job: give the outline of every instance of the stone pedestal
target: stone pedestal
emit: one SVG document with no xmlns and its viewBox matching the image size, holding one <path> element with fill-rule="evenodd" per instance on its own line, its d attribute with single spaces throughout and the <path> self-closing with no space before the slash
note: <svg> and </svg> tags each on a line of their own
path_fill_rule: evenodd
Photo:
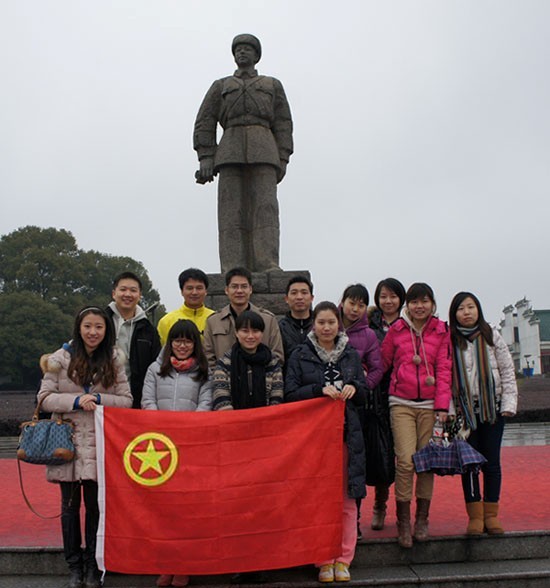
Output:
<svg viewBox="0 0 550 588">
<path fill-rule="evenodd" d="M 252 273 L 252 283 L 253 293 L 250 301 L 257 306 L 262 307 L 272 312 L 278 316 L 284 315 L 288 309 L 288 307 L 284 300 L 288 281 L 293 277 L 297 275 L 305 276 L 311 281 L 310 273 L 306 270 L 298 270 L 286 271 L 281 270 L 262 273 Z M 208 295 L 205 301 L 206 306 L 215 310 L 219 310 L 223 307 L 228 304 L 228 299 L 225 293 L 225 274 L 207 274 L 209 281 Z"/>
</svg>

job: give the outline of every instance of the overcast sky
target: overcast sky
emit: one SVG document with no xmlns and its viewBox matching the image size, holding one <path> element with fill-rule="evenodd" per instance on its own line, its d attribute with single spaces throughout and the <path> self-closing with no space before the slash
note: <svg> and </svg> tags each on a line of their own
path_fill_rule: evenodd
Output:
<svg viewBox="0 0 550 588">
<path fill-rule="evenodd" d="M 0 0 L 0 145 L 1 235 L 30 224 L 71 230 L 80 247 L 142 260 L 167 309 L 181 305 L 176 275 L 185 267 L 196 266 L 208 272 L 219 272 L 216 214 L 216 184 L 195 185 L 196 155 L 192 148 L 192 130 L 197 110 L 212 81 L 235 71 L 230 48 L 233 35 L 249 31 L 260 38 L 264 52 L 258 70 L 282 80 L 294 118 L 295 153 L 279 190 L 281 217 L 281 268 L 311 270 L 318 299 L 338 300 L 346 284 L 363 281 L 372 293 L 379 279 L 394 275 L 406 285 L 424 280 L 433 286 L 444 319 L 451 297 L 464 288 L 478 293 L 489 321 L 498 322 L 503 307 L 527 295 L 536 308 L 550 308 L 549 246 L 550 172 L 550 2 L 543 0 L 362 0 L 318 1 L 64 0 Z"/>
</svg>

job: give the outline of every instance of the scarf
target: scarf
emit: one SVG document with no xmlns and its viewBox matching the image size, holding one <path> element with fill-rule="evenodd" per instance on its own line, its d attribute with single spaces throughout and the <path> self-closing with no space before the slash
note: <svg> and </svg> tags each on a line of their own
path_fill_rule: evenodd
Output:
<svg viewBox="0 0 550 588">
<path fill-rule="evenodd" d="M 230 380 L 230 389 L 234 409 L 256 408 L 268 405 L 268 397 L 266 385 L 266 368 L 272 360 L 272 353 L 266 345 L 260 343 L 255 353 L 251 354 L 243 350 L 238 342 L 233 345 L 231 353 Z"/>
<path fill-rule="evenodd" d="M 173 368 L 178 372 L 183 372 L 188 371 L 192 369 L 196 366 L 196 360 L 193 356 L 183 360 L 178 360 L 175 356 L 171 356 L 170 361 Z"/>
<path fill-rule="evenodd" d="M 477 380 L 479 391 L 479 408 L 477 412 L 469 380 L 463 350 L 457 344 L 453 345 L 453 391 L 463 412 L 468 427 L 475 431 L 477 427 L 477 422 L 495 424 L 497 416 L 495 386 L 490 364 L 488 346 L 477 326 L 473 328 L 458 327 L 458 331 L 474 345 L 474 359 L 477 370 Z"/>
<path fill-rule="evenodd" d="M 317 355 L 324 365 L 324 378 L 326 385 L 333 385 L 340 391 L 343 387 L 343 381 L 339 361 L 345 349 L 349 339 L 347 335 L 343 332 L 339 332 L 333 349 L 328 351 L 320 345 L 315 334 L 312 331 L 307 335 L 312 344 Z"/>
</svg>

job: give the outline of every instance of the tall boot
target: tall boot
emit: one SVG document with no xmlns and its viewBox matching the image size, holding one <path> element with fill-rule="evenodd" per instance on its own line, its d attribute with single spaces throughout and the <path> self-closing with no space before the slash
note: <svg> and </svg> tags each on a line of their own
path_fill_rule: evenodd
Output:
<svg viewBox="0 0 550 588">
<path fill-rule="evenodd" d="M 413 544 L 412 540 L 410 518 L 410 501 L 396 501 L 397 526 L 398 530 L 398 542 L 401 547 L 406 548 L 411 548 Z"/>
<path fill-rule="evenodd" d="M 486 530 L 488 534 L 503 534 L 504 530 L 498 518 L 499 506 L 499 502 L 483 502 L 484 518 L 484 525 Z"/>
<path fill-rule="evenodd" d="M 373 515 L 371 523 L 371 529 L 376 530 L 383 530 L 385 519 L 389 494 L 389 487 L 385 485 L 375 486 L 375 499 L 373 507 Z"/>
<path fill-rule="evenodd" d="M 479 535 L 483 534 L 484 528 L 484 507 L 481 501 L 473 502 L 466 503 L 466 508 L 469 520 L 466 532 L 467 535 Z"/>
<path fill-rule="evenodd" d="M 79 512 L 69 508 L 64 508 L 61 518 L 64 552 L 64 556 L 70 572 L 69 581 L 69 588 L 81 588 L 83 580 L 83 556 L 81 546 L 81 542 L 80 519 Z"/>
<path fill-rule="evenodd" d="M 416 500 L 416 513 L 414 534 L 414 538 L 420 542 L 428 540 L 428 526 L 429 522 L 428 519 L 431 500 L 418 498 Z"/>
<path fill-rule="evenodd" d="M 85 516 L 85 534 L 86 544 L 83 555 L 85 572 L 84 575 L 84 588 L 101 588 L 101 573 L 98 568 L 95 556 L 97 539 L 97 533 L 99 521 L 99 508 L 96 503 L 92 505 L 88 503 Z"/>
</svg>

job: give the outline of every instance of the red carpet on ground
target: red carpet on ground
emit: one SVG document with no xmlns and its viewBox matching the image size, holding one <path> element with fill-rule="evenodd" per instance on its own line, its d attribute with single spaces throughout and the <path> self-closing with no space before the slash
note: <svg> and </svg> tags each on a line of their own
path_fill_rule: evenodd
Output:
<svg viewBox="0 0 550 588">
<path fill-rule="evenodd" d="M 520 446 L 502 448 L 503 484 L 501 500 L 502 523 L 507 531 L 550 530 L 550 446 Z M 32 513 L 23 500 L 19 486 L 16 459 L 2 459 L 0 463 L 0 478 L 2 482 L 0 493 L 0 547 L 60 547 L 62 543 L 59 519 L 43 520 Z M 433 536 L 463 535 L 466 524 L 466 519 L 460 477 L 436 477 L 434 497 L 430 517 L 430 531 Z M 43 515 L 55 515 L 60 513 L 60 499 L 58 486 L 45 481 L 45 467 L 22 464 L 23 478 L 27 495 L 36 510 Z M 374 489 L 368 488 L 369 494 L 362 507 L 362 522 L 363 534 L 366 539 L 396 536 L 393 494 L 390 498 L 387 527 L 382 531 L 371 531 L 370 522 Z"/>
</svg>

